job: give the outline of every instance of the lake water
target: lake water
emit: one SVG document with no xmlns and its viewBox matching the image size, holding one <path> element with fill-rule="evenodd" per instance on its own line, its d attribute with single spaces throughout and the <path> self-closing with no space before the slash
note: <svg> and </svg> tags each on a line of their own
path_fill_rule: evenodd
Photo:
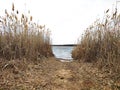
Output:
<svg viewBox="0 0 120 90">
<path fill-rule="evenodd" d="M 75 46 L 52 46 L 52 49 L 54 54 L 56 58 L 60 58 L 65 59 L 72 60 L 71 53 L 74 47 Z"/>
</svg>

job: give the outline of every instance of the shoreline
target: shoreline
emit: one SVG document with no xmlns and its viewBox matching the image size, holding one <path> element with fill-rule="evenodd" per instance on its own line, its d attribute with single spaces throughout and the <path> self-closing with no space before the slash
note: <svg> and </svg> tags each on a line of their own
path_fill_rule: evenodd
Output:
<svg viewBox="0 0 120 90">
<path fill-rule="evenodd" d="M 74 59 L 69 59 L 59 58 L 55 58 L 55 59 L 60 61 L 63 62 L 72 62 L 73 60 Z"/>
</svg>

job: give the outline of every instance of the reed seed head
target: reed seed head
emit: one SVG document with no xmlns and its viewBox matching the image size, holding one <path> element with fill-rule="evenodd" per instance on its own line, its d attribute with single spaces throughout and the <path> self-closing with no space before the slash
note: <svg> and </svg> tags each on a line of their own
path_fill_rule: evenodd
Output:
<svg viewBox="0 0 120 90">
<path fill-rule="evenodd" d="M 14 3 L 12 3 L 12 11 L 14 11 Z"/>
<path fill-rule="evenodd" d="M 5 8 L 5 14 L 7 14 L 7 10 Z"/>
<path fill-rule="evenodd" d="M 22 18 L 24 19 L 24 14 L 22 14 Z"/>
<path fill-rule="evenodd" d="M 32 16 L 30 16 L 30 21 L 32 21 Z"/>
<path fill-rule="evenodd" d="M 109 8 L 106 12 L 107 14 L 109 12 Z"/>
<path fill-rule="evenodd" d="M 17 9 L 16 13 L 19 14 L 19 11 Z"/>
</svg>

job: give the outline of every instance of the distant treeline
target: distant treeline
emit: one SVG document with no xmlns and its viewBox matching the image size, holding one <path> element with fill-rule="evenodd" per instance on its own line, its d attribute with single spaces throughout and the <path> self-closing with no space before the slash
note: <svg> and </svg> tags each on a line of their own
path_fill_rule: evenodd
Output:
<svg viewBox="0 0 120 90">
<path fill-rule="evenodd" d="M 77 46 L 77 44 L 62 44 L 54 45 L 54 44 L 50 46 Z"/>
</svg>

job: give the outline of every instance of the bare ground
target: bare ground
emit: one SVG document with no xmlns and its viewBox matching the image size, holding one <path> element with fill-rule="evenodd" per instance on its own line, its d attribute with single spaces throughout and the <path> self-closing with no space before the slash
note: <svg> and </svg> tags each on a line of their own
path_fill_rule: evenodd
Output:
<svg viewBox="0 0 120 90">
<path fill-rule="evenodd" d="M 99 69 L 95 67 L 94 68 L 92 63 L 85 63 L 76 61 L 68 62 L 62 62 L 53 58 L 48 58 L 50 59 L 46 59 L 38 61 L 31 61 L 23 59 L 24 60 L 16 60 L 6 61 L 1 59 L 0 62 L 0 90 L 120 90 L 120 80 L 114 81 L 109 77 L 110 73 L 97 70 Z"/>
</svg>

